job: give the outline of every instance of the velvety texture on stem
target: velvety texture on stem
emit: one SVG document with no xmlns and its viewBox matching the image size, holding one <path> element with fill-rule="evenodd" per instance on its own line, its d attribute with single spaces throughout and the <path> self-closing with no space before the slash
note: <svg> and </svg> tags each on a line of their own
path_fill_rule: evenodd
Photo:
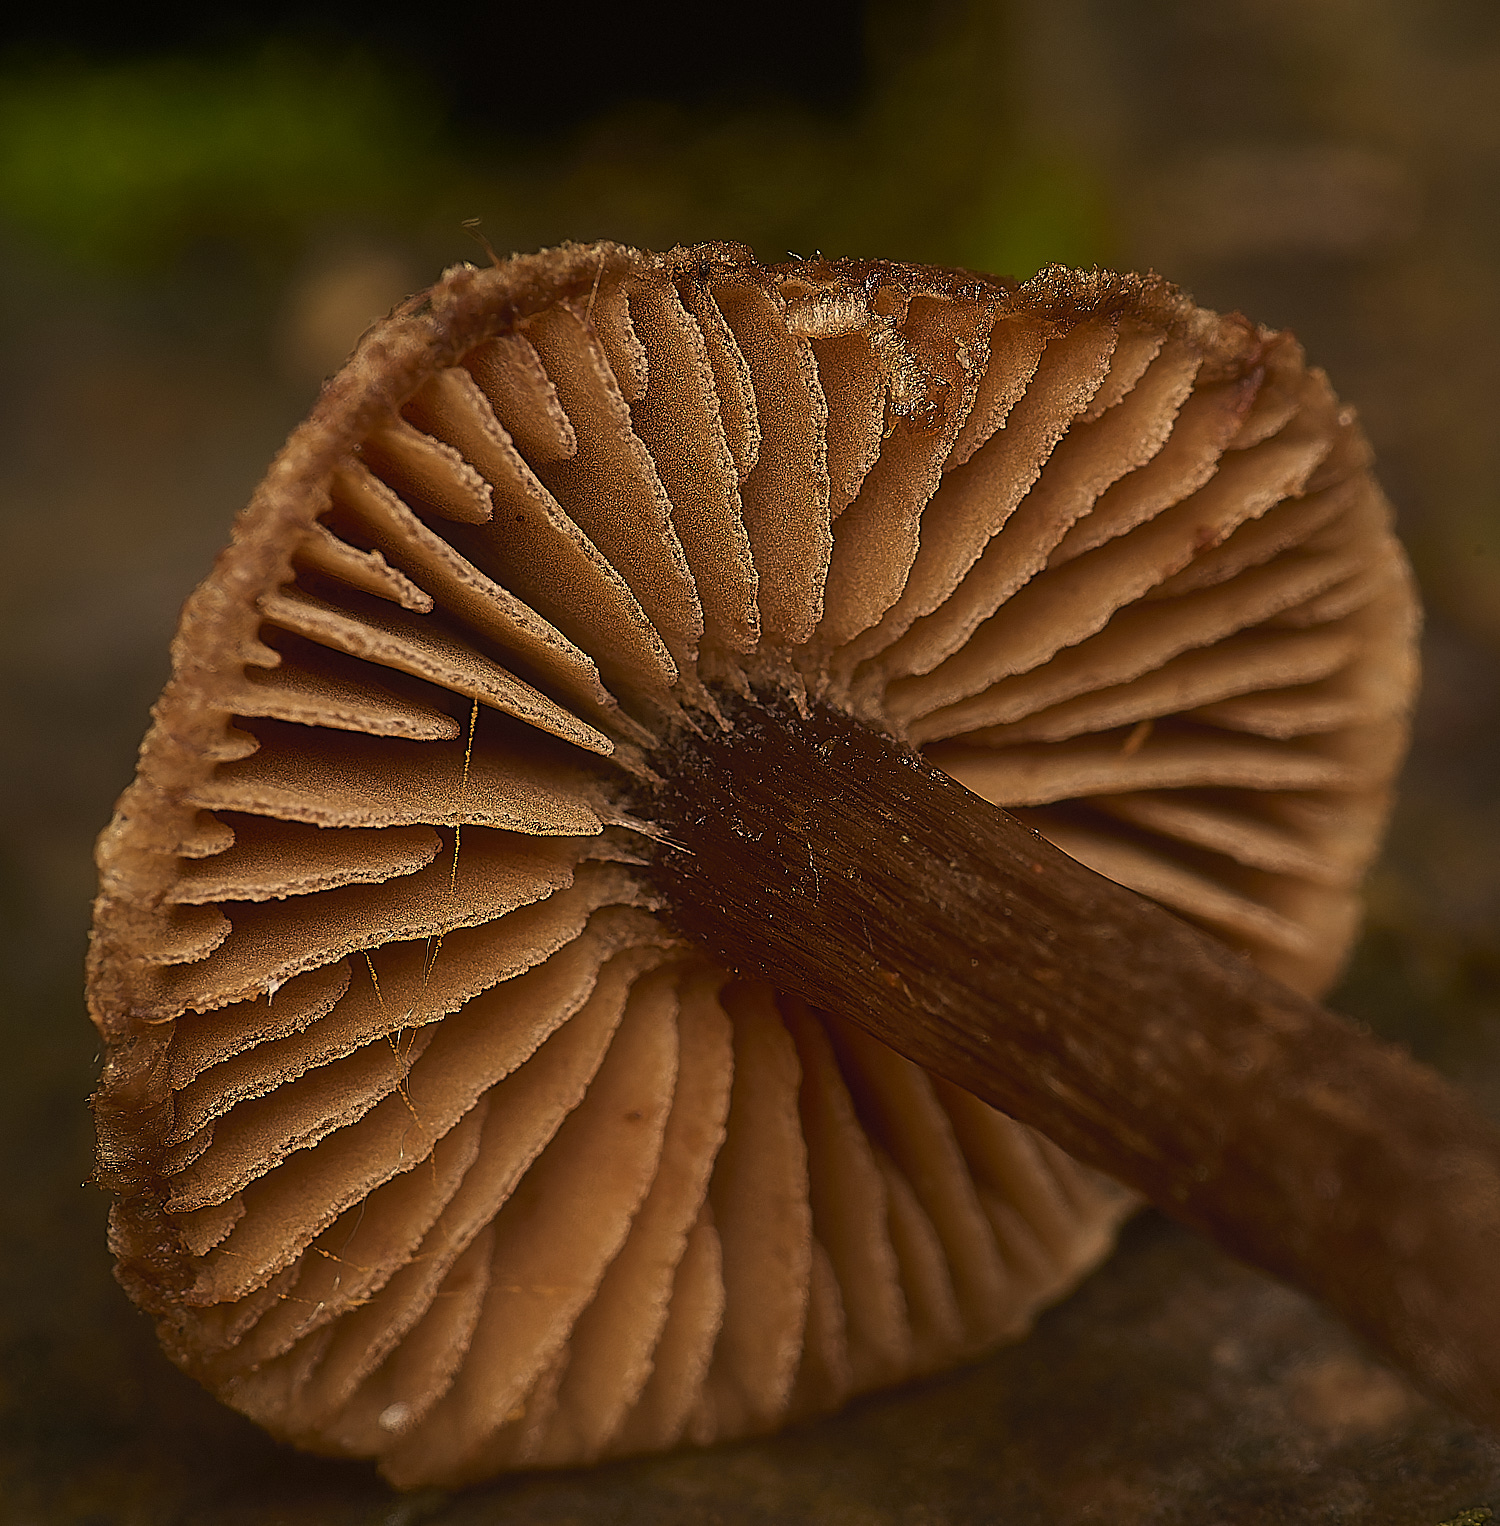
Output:
<svg viewBox="0 0 1500 1526">
<path fill-rule="evenodd" d="M 1031 1126 L 1247 1260 L 1315 1293 L 1428 1388 L 1479 1421 L 1500 1425 L 1500 1318 L 1491 1283 L 1500 1236 L 1500 1136 L 1436 1073 L 1260 971 L 1248 959 L 1063 854 L 1012 815 L 980 799 L 914 753 L 840 712 L 764 698 L 727 707 L 733 729 L 679 737 L 658 756 L 667 778 L 649 808 L 663 837 L 655 876 L 680 927 L 742 976 L 766 980 L 859 1025 L 905 1056 Z"/>
</svg>

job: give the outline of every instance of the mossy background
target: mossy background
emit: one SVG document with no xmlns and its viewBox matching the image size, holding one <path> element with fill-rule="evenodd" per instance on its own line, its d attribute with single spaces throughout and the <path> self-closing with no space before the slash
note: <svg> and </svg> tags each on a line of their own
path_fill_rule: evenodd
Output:
<svg viewBox="0 0 1500 1526">
<path fill-rule="evenodd" d="M 1293 328 L 1365 418 L 1428 601 L 1427 687 L 1389 851 L 1371 881 L 1369 929 L 1333 1005 L 1414 1046 L 1500 1114 L 1500 433 L 1500 10 L 1488 0 L 883 0 L 735 11 L 684 4 L 473 6 L 464 13 L 318 2 L 231 15 L 187 4 L 134 8 L 88 23 L 38 8 L 0 33 L 0 656 L 6 739 L 0 750 L 0 986 L 9 1073 L 0 1301 L 0 1521 L 32 1523 L 720 1522 L 973 1523 L 1344 1521 L 1426 1526 L 1500 1500 L 1500 1449 L 1409 1394 L 1305 1301 L 1145 1215 L 1108 1267 L 1022 1346 L 951 1378 L 857 1406 L 849 1416 L 764 1443 L 449 1496 L 393 1497 L 365 1470 L 287 1455 L 175 1374 L 109 1277 L 84 1106 L 97 1056 L 79 994 L 94 837 L 129 775 L 177 610 L 283 436 L 370 320 L 453 261 L 597 236 L 657 247 L 715 237 L 750 242 L 761 256 L 874 254 L 1028 275 L 1045 261 L 1161 268 L 1207 304 Z"/>
</svg>

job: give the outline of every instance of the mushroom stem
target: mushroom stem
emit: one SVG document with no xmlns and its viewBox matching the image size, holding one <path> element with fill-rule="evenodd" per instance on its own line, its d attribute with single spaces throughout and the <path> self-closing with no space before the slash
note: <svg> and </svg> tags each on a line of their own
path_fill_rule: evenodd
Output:
<svg viewBox="0 0 1500 1526">
<path fill-rule="evenodd" d="M 725 702 L 732 729 L 678 737 L 653 760 L 664 779 L 647 812 L 662 833 L 654 875 L 680 926 L 741 975 L 765 979 L 861 1026 L 901 1053 L 1046 1135 L 1242 1258 L 1316 1294 L 1427 1389 L 1483 1424 L 1500 1427 L 1500 1310 L 1491 1281 L 1500 1246 L 1500 1135 L 1437 1073 L 1257 970 L 1249 961 L 1145 899 L 1093 873 L 890 738 L 822 705 L 803 713 L 763 694 L 754 704 Z"/>
</svg>

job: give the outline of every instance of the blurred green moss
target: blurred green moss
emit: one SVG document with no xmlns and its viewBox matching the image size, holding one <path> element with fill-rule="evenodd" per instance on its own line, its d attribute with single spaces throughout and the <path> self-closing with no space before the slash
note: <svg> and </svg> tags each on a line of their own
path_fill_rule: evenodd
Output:
<svg viewBox="0 0 1500 1526">
<path fill-rule="evenodd" d="M 247 56 L 216 59 L 162 57 L 103 65 L 61 60 L 12 66 L 0 84 L 0 216 L 29 241 L 83 263 L 135 272 L 171 260 L 186 243 L 209 238 L 296 243 L 309 223 L 337 215 L 405 212 L 434 149 L 432 119 L 418 84 L 399 82 L 360 53 L 325 58 L 286 46 L 271 46 Z"/>
<path fill-rule="evenodd" d="M 667 101 L 637 101 L 590 121 L 557 120 L 524 141 L 454 134 L 439 92 L 416 74 L 354 50 L 334 55 L 285 40 L 241 56 L 157 57 L 105 64 L 65 59 L 18 61 L 0 69 L 0 220 L 35 248 L 78 264 L 130 276 L 162 268 L 203 243 L 291 255 L 329 225 L 371 227 L 447 259 L 474 251 L 458 229 L 474 217 L 499 249 L 602 236 L 659 248 L 713 237 L 746 242 L 773 261 L 789 252 L 888 256 L 1025 275 L 1050 260 L 1095 264 L 1111 252 L 1103 183 L 1076 155 L 1026 142 L 1003 65 L 1005 6 L 970 0 L 913 34 L 910 12 L 876 4 L 870 14 L 872 68 L 867 96 L 857 109 L 833 116 L 782 103 L 725 111 Z"/>
</svg>

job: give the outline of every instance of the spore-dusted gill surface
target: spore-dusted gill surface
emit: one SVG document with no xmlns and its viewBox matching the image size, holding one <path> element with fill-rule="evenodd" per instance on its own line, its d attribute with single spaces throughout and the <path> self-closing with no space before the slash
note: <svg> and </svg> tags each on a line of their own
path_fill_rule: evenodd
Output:
<svg viewBox="0 0 1500 1526">
<path fill-rule="evenodd" d="M 695 746 L 728 759 L 769 729 L 821 715 L 895 740 L 1099 872 L 1211 931 L 1301 992 L 1321 991 L 1342 962 L 1405 736 L 1415 617 L 1408 577 L 1357 426 L 1291 338 L 1203 311 L 1158 279 L 1049 270 L 1024 285 L 924 267 L 820 260 L 767 269 L 730 245 L 650 255 L 603 244 L 458 269 L 372 330 L 269 472 L 211 576 L 189 601 L 140 770 L 102 839 L 89 994 L 109 1051 L 96 1109 L 120 1275 L 179 1364 L 275 1433 L 313 1450 L 374 1458 L 397 1485 L 443 1484 L 768 1430 L 1017 1336 L 1104 1254 L 1130 1199 L 1049 1142 L 766 979 L 733 978 L 671 900 L 664 790 L 684 787 Z"/>
</svg>

